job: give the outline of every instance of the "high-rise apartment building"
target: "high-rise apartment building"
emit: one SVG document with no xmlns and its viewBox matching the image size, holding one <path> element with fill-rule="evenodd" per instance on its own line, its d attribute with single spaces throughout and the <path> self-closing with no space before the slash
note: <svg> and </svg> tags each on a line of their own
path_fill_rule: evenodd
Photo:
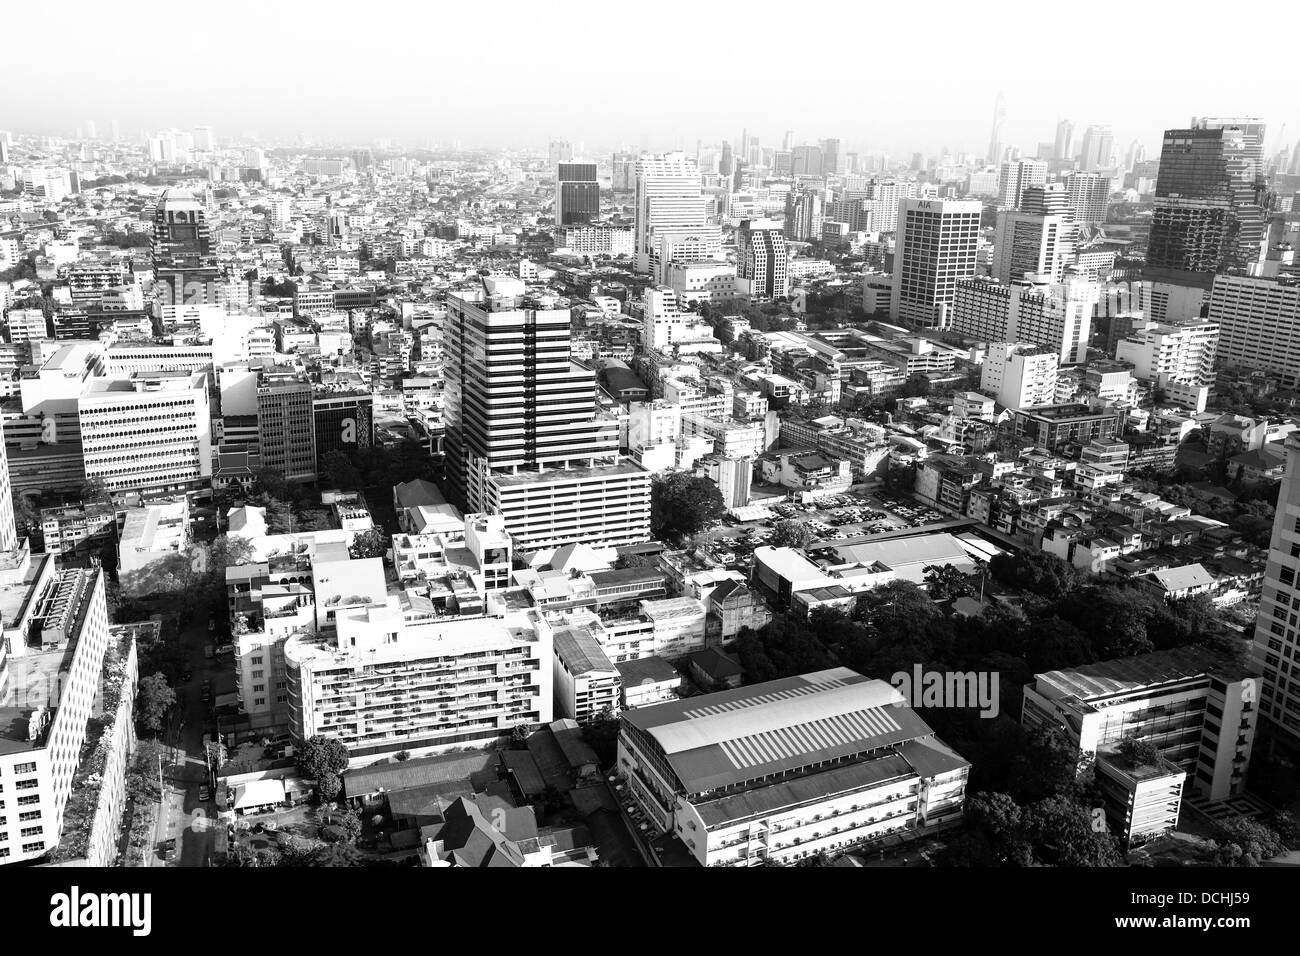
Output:
<svg viewBox="0 0 1300 956">
<path fill-rule="evenodd" d="M 1058 122 L 1055 135 L 1053 154 L 1053 158 L 1058 161 L 1067 161 L 1073 159 L 1073 138 L 1075 126 L 1072 121 L 1065 119 Z"/>
<path fill-rule="evenodd" d="M 1016 282 L 1006 285 L 984 279 L 957 282 L 951 314 L 953 331 L 984 341 L 1029 343 L 1056 351 L 1062 364 L 1079 364 L 1086 360 L 1093 308 L 1101 297 L 1098 283 L 1078 278 L 1068 278 L 1064 283 Z"/>
<path fill-rule="evenodd" d="M 785 297 L 788 292 L 788 253 L 780 224 L 770 220 L 742 220 L 737 231 L 737 274 L 752 300 L 763 301 Z"/>
<path fill-rule="evenodd" d="M 1092 172 L 1077 172 L 1069 175 L 1065 183 L 1071 215 L 1074 222 L 1080 224 L 1095 224 L 1105 222 L 1112 182 L 1108 175 Z"/>
<path fill-rule="evenodd" d="M 1217 275 L 1209 294 L 1207 319 L 1220 327 L 1218 355 L 1222 364 L 1278 374 L 1286 388 L 1300 388 L 1300 282 L 1292 280 L 1231 275 Z"/>
<path fill-rule="evenodd" d="M 1004 163 L 1000 165 L 997 203 L 1004 208 L 1020 208 L 1025 189 L 1032 186 L 1042 187 L 1046 184 L 1047 172 L 1047 163 L 1037 160 L 1023 159 Z"/>
<path fill-rule="evenodd" d="M 891 310 L 891 319 L 908 322 L 923 328 L 947 328 L 951 325 L 950 311 L 957 282 L 975 276 L 982 204 L 978 201 L 952 200 L 902 199 L 899 204 Z"/>
<path fill-rule="evenodd" d="M 1243 270 L 1261 257 L 1267 230 L 1262 198 L 1266 188 L 1261 164 L 1263 123 L 1242 121 L 1244 125 L 1223 125 L 1234 120 L 1195 120 L 1190 128 L 1166 130 L 1163 139 L 1148 246 L 1146 275 L 1208 287 L 1212 273 Z"/>
<path fill-rule="evenodd" d="M 598 219 L 600 214 L 600 192 L 597 177 L 597 167 L 595 163 L 576 163 L 558 163 L 555 199 L 555 222 L 557 227 L 586 224 Z"/>
<path fill-rule="evenodd" d="M 786 210 L 783 231 L 785 236 L 796 241 L 804 241 L 814 238 L 820 238 L 824 216 L 824 204 L 822 191 L 813 187 L 803 187 L 788 191 L 786 198 Z"/>
<path fill-rule="evenodd" d="M 821 141 L 820 145 L 822 156 L 822 170 L 825 175 L 836 175 L 840 172 L 841 144 L 839 138 L 829 138 Z"/>
</svg>

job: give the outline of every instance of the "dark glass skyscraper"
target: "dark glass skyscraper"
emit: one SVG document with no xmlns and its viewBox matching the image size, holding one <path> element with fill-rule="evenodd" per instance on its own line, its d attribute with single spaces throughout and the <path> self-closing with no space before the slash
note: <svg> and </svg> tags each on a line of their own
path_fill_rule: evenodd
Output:
<svg viewBox="0 0 1300 956">
<path fill-rule="evenodd" d="M 600 208 L 599 186 L 597 180 L 597 168 L 595 163 L 558 163 L 555 209 L 555 224 L 560 227 L 591 222 L 599 218 Z"/>
<path fill-rule="evenodd" d="M 1246 264 L 1257 259 L 1267 224 L 1263 206 L 1266 185 L 1261 166 L 1263 124 L 1227 125 L 1233 121 L 1199 120 L 1191 128 L 1167 130 L 1164 135 L 1147 257 L 1148 275 L 1153 278 L 1207 285 L 1215 273 L 1245 270 Z"/>
</svg>

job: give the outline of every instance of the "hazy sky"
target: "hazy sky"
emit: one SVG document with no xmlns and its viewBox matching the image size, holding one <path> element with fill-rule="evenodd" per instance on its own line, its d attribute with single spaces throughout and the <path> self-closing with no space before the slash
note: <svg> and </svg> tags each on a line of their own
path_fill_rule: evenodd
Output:
<svg viewBox="0 0 1300 956">
<path fill-rule="evenodd" d="M 1023 2 L 899 4 L 886 10 L 871 2 L 749 3 L 654 0 L 645 3 L 523 2 L 279 2 L 72 2 L 49 7 L 26 2 L 5 13 L 5 29 L 15 39 L 0 56 L 0 128 L 67 135 L 91 119 L 103 135 L 114 118 L 126 136 L 145 128 L 213 126 L 218 138 L 255 134 L 264 139 L 393 140 L 536 147 L 555 137 L 584 143 L 590 152 L 623 144 L 661 149 L 738 138 L 743 127 L 771 146 L 790 128 L 797 143 L 837 135 L 846 149 L 935 152 L 942 146 L 982 154 L 988 144 L 995 97 L 1003 90 L 1008 107 L 1002 142 L 1018 144 L 1030 156 L 1063 117 L 1076 122 L 1076 142 L 1089 123 L 1110 123 L 1121 157 L 1135 137 L 1157 152 L 1162 129 L 1185 124 L 1192 115 L 1261 115 L 1269 125 L 1268 151 L 1300 139 L 1300 111 L 1284 41 L 1264 53 L 1248 51 L 1238 20 L 1216 21 L 1169 2 L 1091 6 Z M 1293 36 L 1299 18 L 1294 1 L 1266 0 L 1249 6 L 1257 35 Z"/>
</svg>

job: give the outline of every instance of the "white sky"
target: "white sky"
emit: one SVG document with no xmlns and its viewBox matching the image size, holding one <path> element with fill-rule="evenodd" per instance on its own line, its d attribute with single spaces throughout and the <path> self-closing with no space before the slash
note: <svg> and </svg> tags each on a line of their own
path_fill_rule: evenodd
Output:
<svg viewBox="0 0 1300 956">
<path fill-rule="evenodd" d="M 1002 141 L 1033 155 L 1038 143 L 1052 140 L 1058 118 L 1074 120 L 1076 143 L 1089 123 L 1110 123 L 1121 157 L 1135 138 L 1156 154 L 1161 132 L 1199 115 L 1263 116 L 1269 127 L 1268 152 L 1300 139 L 1300 109 L 1288 50 L 1300 20 L 1300 5 L 1277 0 L 1251 3 L 1249 31 L 1239 16 L 1215 17 L 1205 0 L 1079 5 L 1014 1 L 905 3 L 886 8 L 871 0 L 796 3 L 675 0 L 626 2 L 488 0 L 242 1 L 69 2 L 16 4 L 2 19 L 10 40 L 0 54 L 0 129 L 67 135 L 91 119 L 103 135 L 114 118 L 126 136 L 145 128 L 213 126 L 218 138 L 250 136 L 287 142 L 299 136 L 336 141 L 461 142 L 465 145 L 540 147 L 555 137 L 583 143 L 591 155 L 622 145 L 663 149 L 738 139 L 743 127 L 771 146 L 793 129 L 796 143 L 838 135 L 845 150 L 935 153 L 942 146 L 982 154 L 989 139 L 994 102 L 1000 89 L 1008 102 Z M 1279 41 L 1256 53 L 1247 34 Z"/>
</svg>

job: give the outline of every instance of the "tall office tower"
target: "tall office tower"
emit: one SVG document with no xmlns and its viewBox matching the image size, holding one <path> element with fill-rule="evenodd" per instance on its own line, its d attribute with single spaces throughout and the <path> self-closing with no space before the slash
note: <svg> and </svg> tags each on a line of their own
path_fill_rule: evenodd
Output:
<svg viewBox="0 0 1300 956">
<path fill-rule="evenodd" d="M 1131 143 L 1125 159 L 1125 167 L 1126 171 L 1132 171 L 1137 164 L 1142 163 L 1146 161 L 1146 147 L 1139 141 L 1134 139 Z"/>
<path fill-rule="evenodd" d="M 1072 219 L 1077 224 L 1095 224 L 1105 222 L 1112 183 L 1109 176 L 1099 173 L 1077 172 L 1069 175 L 1065 183 Z"/>
<path fill-rule="evenodd" d="M 895 248 L 891 317 L 924 328 L 944 329 L 950 326 L 950 313 L 956 282 L 975 276 L 982 203 L 968 200 L 929 200 L 909 198 L 900 201 Z"/>
<path fill-rule="evenodd" d="M 97 126 L 95 120 L 85 120 L 84 127 L 85 138 L 91 140 L 97 139 Z"/>
<path fill-rule="evenodd" d="M 1067 119 L 1059 120 L 1056 129 L 1054 143 L 1053 158 L 1058 161 L 1068 161 L 1073 159 L 1073 139 L 1075 126 L 1073 122 Z"/>
<path fill-rule="evenodd" d="M 1114 141 L 1111 127 L 1107 125 L 1090 125 L 1086 129 L 1082 139 L 1081 169 L 1086 173 L 1111 168 L 1114 151 Z"/>
<path fill-rule="evenodd" d="M 824 175 L 824 158 L 820 146 L 796 146 L 792 152 L 792 174 L 797 177 L 802 176 L 812 178 L 818 178 Z"/>
<path fill-rule="evenodd" d="M 1221 364 L 1272 373 L 1280 376 L 1284 388 L 1300 388 L 1300 283 L 1293 280 L 1229 275 L 1216 275 L 1210 290 L 1207 319 L 1220 327 L 1218 357 Z"/>
<path fill-rule="evenodd" d="M 759 165 L 761 162 L 762 154 L 759 137 L 750 137 L 743 155 L 745 162 L 749 165 Z"/>
<path fill-rule="evenodd" d="M 770 220 L 742 220 L 737 231 L 737 277 L 745 283 L 745 288 L 753 300 L 769 300 L 785 297 L 788 292 L 788 253 L 780 224 Z"/>
<path fill-rule="evenodd" d="M 1027 213 L 1047 216 L 1056 215 L 1064 216 L 1068 218 L 1072 217 L 1068 191 L 1064 183 L 1056 182 L 1039 186 L 1028 186 L 1021 196 L 1020 211 Z"/>
<path fill-rule="evenodd" d="M 1261 714 L 1291 751 L 1300 750 L 1300 683 L 1292 662 L 1300 659 L 1300 627 L 1297 616 L 1300 599 L 1300 523 L 1295 516 L 1300 512 L 1300 434 L 1294 432 L 1286 437 L 1286 472 L 1281 485 L 1260 604 L 1256 621 L 1252 655 L 1254 664 L 1264 676 L 1260 705 Z"/>
<path fill-rule="evenodd" d="M 242 166 L 246 168 L 253 168 L 260 169 L 265 166 L 265 152 L 260 148 L 254 147 L 250 147 L 243 150 L 242 159 Z"/>
<path fill-rule="evenodd" d="M 784 135 L 782 145 L 782 150 L 789 152 L 793 150 L 794 146 L 794 134 L 792 130 L 787 130 Z"/>
<path fill-rule="evenodd" d="M 5 141 L 3 137 L 0 137 L 0 164 L 8 164 L 10 160 L 10 149 L 9 144 Z"/>
<path fill-rule="evenodd" d="M 120 125 L 118 120 L 115 119 L 110 122 L 110 136 L 112 142 L 118 142 L 121 138 Z"/>
<path fill-rule="evenodd" d="M 155 277 L 171 299 L 168 304 L 208 304 L 219 274 L 204 207 L 190 192 L 169 188 L 161 196 L 153 214 L 152 253 Z"/>
<path fill-rule="evenodd" d="M 1004 163 L 1000 167 L 997 203 L 1001 207 L 1014 209 L 1020 206 L 1024 190 L 1031 186 L 1045 186 L 1047 177 L 1047 164 L 1037 160 L 1018 160 Z"/>
<path fill-rule="evenodd" d="M 1260 257 L 1267 224 L 1263 194 L 1266 187 L 1261 168 L 1263 125 L 1257 122 L 1236 126 L 1213 125 L 1229 121 L 1199 120 L 1190 128 L 1164 131 L 1147 256 L 1148 271 L 1154 275 L 1208 287 L 1211 273 L 1242 270 Z"/>
<path fill-rule="evenodd" d="M 666 238 L 688 239 L 693 236 L 705 240 L 718 233 L 718 228 L 707 223 L 698 167 L 694 161 L 677 152 L 656 156 L 645 156 L 636 161 L 636 237 L 635 250 L 639 272 L 661 273 L 662 241 Z M 662 275 L 656 275 L 657 280 L 662 282 Z"/>
<path fill-rule="evenodd" d="M 518 548 L 530 550 L 572 542 L 631 543 L 649 538 L 649 471 L 619 461 L 619 422 L 599 417 L 594 371 L 572 361 L 569 310 L 536 308 L 519 279 L 485 276 L 481 288 L 449 297 L 444 340 L 445 411 L 448 488 L 452 501 L 466 511 L 502 514 Z"/>
<path fill-rule="evenodd" d="M 986 160 L 989 164 L 998 164 L 1001 160 L 1001 134 L 1006 115 L 1006 102 L 1003 93 L 999 91 L 995 103 L 991 133 Z"/>
<path fill-rule="evenodd" d="M 596 163 L 570 162 L 558 164 L 555 200 L 555 222 L 558 227 L 585 224 L 600 219 L 600 195 L 597 177 L 597 167 Z"/>
<path fill-rule="evenodd" d="M 858 173 L 860 169 L 860 153 L 852 151 L 845 154 L 845 172 L 850 175 Z"/>
<path fill-rule="evenodd" d="M 773 156 L 772 176 L 776 178 L 790 178 L 793 174 L 793 152 L 781 150 L 775 152 Z"/>
<path fill-rule="evenodd" d="M 549 165 L 555 167 L 562 163 L 571 162 L 574 154 L 572 144 L 567 141 L 560 140 L 550 142 L 548 149 Z"/>
<path fill-rule="evenodd" d="M 823 220 L 823 199 L 821 191 L 814 188 L 805 187 L 797 190 L 793 189 L 786 195 L 786 209 L 784 227 L 784 235 L 798 241 L 804 241 L 814 238 L 820 238 Z"/>
<path fill-rule="evenodd" d="M 58 570 L 55 554 L 31 555 L 23 550 L 0 571 L 4 592 L 3 639 L 0 646 L 0 780 L 4 780 L 6 809 L 0 816 L 0 866 L 32 863 L 59 845 L 92 717 L 105 717 L 108 728 L 114 727 L 120 712 L 100 714 L 94 706 L 106 699 L 104 666 L 111 639 L 102 568 Z M 122 734 L 103 733 L 105 778 L 121 782 L 132 735 L 128 715 Z M 121 657 L 123 677 L 110 685 L 128 699 L 135 694 L 135 648 L 127 641 Z M 106 866 L 116 855 L 106 850 L 107 859 L 91 865 Z M 85 816 L 75 820 L 79 829 Z"/>
<path fill-rule="evenodd" d="M 350 156 L 354 167 L 359 171 L 364 171 L 374 165 L 374 160 L 372 151 L 368 148 L 352 150 Z"/>
<path fill-rule="evenodd" d="M 257 423 L 262 466 L 279 472 L 287 481 L 300 483 L 316 481 L 317 463 L 313 409 L 313 386 L 306 376 L 289 368 L 265 369 L 259 374 L 257 388 Z"/>
<path fill-rule="evenodd" d="M 826 175 L 837 175 L 840 171 L 839 166 L 841 157 L 840 140 L 836 138 L 829 138 L 821 141 L 821 146 L 823 162 L 823 170 Z"/>
<path fill-rule="evenodd" d="M 193 131 L 194 145 L 195 149 L 204 152 L 210 152 L 214 150 L 216 146 L 213 128 L 210 126 L 196 126 Z"/>
<path fill-rule="evenodd" d="M 721 157 L 719 163 L 719 173 L 723 178 L 733 176 L 736 168 L 732 145 L 728 142 L 723 142 L 721 150 Z"/>
<path fill-rule="evenodd" d="M 136 492 L 146 496 L 170 494 L 196 489 L 212 479 L 211 428 L 207 373 L 171 372 L 133 372 L 128 376 L 114 377 L 102 376 L 89 379 L 77 401 L 86 479 L 101 479 L 110 492 Z"/>
<path fill-rule="evenodd" d="M 1003 208 L 998 214 L 992 262 L 992 277 L 1002 283 L 1023 279 L 1026 274 L 1033 274 L 1054 282 L 1060 281 L 1073 248 L 1072 238 L 1073 228 L 1066 215 L 1046 215 Z"/>
</svg>

